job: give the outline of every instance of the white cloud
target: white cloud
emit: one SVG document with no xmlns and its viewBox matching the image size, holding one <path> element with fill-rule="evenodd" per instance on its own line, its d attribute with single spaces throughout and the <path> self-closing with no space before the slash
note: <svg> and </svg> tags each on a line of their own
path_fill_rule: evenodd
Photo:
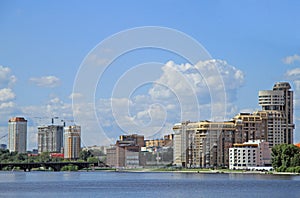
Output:
<svg viewBox="0 0 300 198">
<path fill-rule="evenodd" d="M 288 70 L 285 74 L 286 77 L 291 80 L 298 79 L 300 79 L 300 68 L 293 68 L 295 69 Z"/>
<path fill-rule="evenodd" d="M 13 89 L 7 88 L 2 88 L 4 89 L 0 89 L 0 102 L 2 102 L 14 99 L 15 97 L 15 95 L 13 91 L 11 90 Z"/>
<path fill-rule="evenodd" d="M 16 82 L 17 78 L 13 75 L 11 73 L 11 69 L 9 67 L 5 67 L 1 65 L 0 66 L 0 87 L 8 87 L 6 86 L 10 87 Z"/>
<path fill-rule="evenodd" d="M 74 118 L 77 123 L 82 126 L 82 137 L 83 145 L 107 145 L 113 143 L 118 136 L 125 133 L 134 133 L 143 134 L 148 138 L 159 138 L 168 133 L 172 133 L 172 127 L 175 122 L 179 122 L 185 119 L 195 121 L 199 119 L 210 119 L 212 106 L 216 109 L 221 111 L 223 105 L 221 97 L 225 96 L 218 93 L 225 91 L 227 99 L 227 116 L 236 113 L 237 109 L 233 102 L 236 97 L 236 92 L 243 83 L 244 79 L 243 72 L 230 65 L 224 61 L 218 60 L 209 60 L 211 61 L 200 62 L 196 65 L 184 64 L 178 65 L 171 61 L 165 64 L 162 68 L 162 75 L 156 79 L 152 86 L 142 94 L 131 96 L 131 98 L 116 98 L 98 99 L 95 105 L 88 103 L 80 103 L 73 106 L 69 103 L 66 103 L 56 96 L 52 97 L 45 105 L 37 106 L 28 106 L 18 109 L 14 103 L 10 100 L 14 98 L 14 94 L 9 94 L 3 97 L 3 102 L 0 107 L 0 116 L 13 115 L 11 112 L 18 112 L 30 120 L 28 144 L 33 148 L 36 147 L 36 127 L 41 124 L 50 124 L 51 118 L 58 115 L 59 119 L 55 121 L 60 123 L 60 119 L 66 119 L 70 120 Z M 50 87 L 54 84 L 52 80 L 39 78 L 31 79 L 32 82 Z M 72 98 L 76 97 L 81 98 L 83 94 L 77 93 L 73 93 L 69 96 Z M 225 86 L 220 86 L 219 82 L 216 77 L 222 77 Z M 33 117 L 48 117 L 48 119 L 41 120 Z M 211 99 L 213 94 L 216 99 L 212 105 Z M 215 72 L 215 67 L 220 72 Z M 48 83 L 40 83 L 45 80 Z M 99 118 L 95 120 L 95 114 Z M 79 114 L 80 120 L 76 119 Z M 0 92 L 0 101 L 1 99 L 1 90 Z M 99 124 L 102 129 L 99 129 Z"/>
<path fill-rule="evenodd" d="M 82 97 L 82 94 L 80 93 L 71 93 L 69 97 L 71 99 L 76 99 L 77 97 L 77 99 Z"/>
<path fill-rule="evenodd" d="M 41 77 L 33 77 L 29 79 L 30 81 L 38 86 L 43 87 L 47 87 L 51 88 L 56 87 L 60 85 L 60 79 L 54 76 L 45 76 Z"/>
<path fill-rule="evenodd" d="M 296 61 L 300 61 L 300 56 L 296 54 L 294 55 L 285 57 L 283 60 L 284 63 L 287 64 L 292 64 Z"/>
<path fill-rule="evenodd" d="M 169 101 L 172 100 L 179 100 L 179 105 L 186 106 L 185 110 L 191 108 L 192 112 L 184 112 L 184 119 L 188 119 L 189 116 L 192 120 L 196 112 L 192 113 L 193 111 L 198 110 L 196 105 L 200 106 L 212 102 L 211 99 L 214 99 L 213 103 L 219 103 L 223 101 L 225 96 L 228 104 L 236 100 L 236 90 L 242 86 L 244 81 L 244 76 L 243 72 L 230 65 L 226 61 L 218 60 L 209 60 L 207 61 L 200 62 L 195 65 L 186 64 L 178 65 L 171 61 L 166 64 L 163 68 L 164 73 L 149 92 L 153 99 Z M 197 105 L 192 100 L 193 96 L 197 98 Z M 224 92 L 226 95 L 222 95 Z"/>
<path fill-rule="evenodd" d="M 165 64 L 162 68 L 163 73 L 154 83 L 147 93 L 133 96 L 130 98 L 122 98 L 102 99 L 98 101 L 96 107 L 100 125 L 103 129 L 106 136 L 110 139 L 117 138 L 119 134 L 130 133 L 137 133 L 143 134 L 147 137 L 155 136 L 160 137 L 164 134 L 172 132 L 172 126 L 175 122 L 179 122 L 185 120 L 214 119 L 212 120 L 225 119 L 217 116 L 223 114 L 217 110 L 224 110 L 223 106 L 226 105 L 226 113 L 229 117 L 235 115 L 238 110 L 234 103 L 237 91 L 243 84 L 244 80 L 244 75 L 242 71 L 221 60 L 209 60 L 211 61 L 200 62 L 196 65 L 184 64 L 178 65 L 171 61 Z M 220 94 L 222 91 L 226 93 L 227 100 L 227 104 L 224 104 Z M 211 111 L 213 105 L 217 115 L 211 119 Z M 220 86 L 220 81 L 215 79 L 221 76 L 225 86 Z M 213 104 L 210 101 L 213 93 L 216 99 Z M 93 117 L 87 115 L 85 110 L 82 116 Z M 220 72 L 215 72 L 215 67 Z M 91 115 L 96 112 L 90 111 Z M 203 72 L 206 74 L 204 79 Z M 209 88 L 214 87 L 214 89 Z"/>
<path fill-rule="evenodd" d="M 4 102 L 0 103 L 0 110 L 7 109 L 7 108 L 11 108 L 15 107 L 15 103 L 14 103 L 10 101 L 11 102 Z"/>
</svg>

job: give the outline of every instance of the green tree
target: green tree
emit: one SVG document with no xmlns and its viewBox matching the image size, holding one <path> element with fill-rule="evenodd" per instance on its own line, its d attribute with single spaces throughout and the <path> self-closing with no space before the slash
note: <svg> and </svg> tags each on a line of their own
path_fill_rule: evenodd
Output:
<svg viewBox="0 0 300 198">
<path fill-rule="evenodd" d="M 98 158 L 94 157 L 88 157 L 87 160 L 87 162 L 94 163 L 98 163 L 99 159 L 98 161 Z"/>
<path fill-rule="evenodd" d="M 295 167 L 299 165 L 300 161 L 300 148 L 299 148 L 292 144 L 279 144 L 281 145 L 277 145 L 272 148 L 272 165 L 275 170 L 282 172 L 292 170 L 294 170 L 289 167 Z"/>
<path fill-rule="evenodd" d="M 282 153 L 281 149 L 282 145 L 277 145 L 273 147 L 272 150 L 271 157 L 272 155 L 272 165 L 274 169 L 275 167 L 275 169 L 280 167 L 282 166 L 281 151 Z"/>
<path fill-rule="evenodd" d="M 47 162 L 51 161 L 50 153 L 48 152 L 42 152 L 39 156 L 39 161 L 42 162 Z"/>
<path fill-rule="evenodd" d="M 300 166 L 300 153 L 296 153 L 292 159 L 291 160 L 291 166 L 295 167 Z"/>
<path fill-rule="evenodd" d="M 93 153 L 92 155 L 91 151 L 87 150 L 82 150 L 79 154 L 79 159 L 86 161 L 88 161 L 86 160 L 90 157 L 93 157 Z"/>
</svg>

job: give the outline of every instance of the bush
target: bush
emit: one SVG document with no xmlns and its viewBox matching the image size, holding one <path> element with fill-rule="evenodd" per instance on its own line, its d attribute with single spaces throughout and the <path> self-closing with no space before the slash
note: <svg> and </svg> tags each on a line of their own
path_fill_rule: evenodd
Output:
<svg viewBox="0 0 300 198">
<path fill-rule="evenodd" d="M 295 167 L 288 167 L 285 172 L 290 172 L 294 173 L 295 171 Z"/>
<path fill-rule="evenodd" d="M 285 172 L 287 168 L 285 166 L 281 166 L 275 169 L 277 170 L 275 171 L 280 172 Z"/>
<path fill-rule="evenodd" d="M 62 167 L 61 171 L 78 171 L 78 166 L 74 165 L 70 165 Z"/>
<path fill-rule="evenodd" d="M 300 173 L 300 166 L 296 166 L 295 169 L 295 173 Z"/>
</svg>

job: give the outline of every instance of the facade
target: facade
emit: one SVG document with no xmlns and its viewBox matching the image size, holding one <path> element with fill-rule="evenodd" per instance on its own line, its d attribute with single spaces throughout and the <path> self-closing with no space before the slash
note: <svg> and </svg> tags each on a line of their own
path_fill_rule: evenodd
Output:
<svg viewBox="0 0 300 198">
<path fill-rule="evenodd" d="M 293 122 L 293 91 L 289 90 L 292 88 L 288 82 L 278 82 L 273 86 L 273 90 L 259 91 L 259 104 L 263 110 L 256 113 L 262 117 L 263 117 L 264 121 L 266 125 L 266 141 L 270 142 L 270 147 L 280 144 L 285 143 L 289 144 L 293 144 L 294 123 Z"/>
<path fill-rule="evenodd" d="M 264 139 L 265 135 L 264 130 L 263 120 L 260 116 L 248 113 L 240 113 L 231 120 L 230 121 L 218 122 L 203 121 L 197 122 L 186 122 L 174 125 L 173 129 L 174 131 L 174 155 L 173 161 L 175 166 L 190 167 L 213 167 L 218 166 L 225 167 L 229 166 L 229 149 L 236 143 L 243 143 L 251 140 Z"/>
<path fill-rule="evenodd" d="M 178 166 L 187 167 L 205 167 L 220 166 L 224 166 L 228 165 L 228 150 L 237 139 L 238 141 L 238 134 L 236 131 L 235 124 L 233 121 L 223 122 L 217 122 L 202 121 L 198 122 L 186 122 L 179 124 L 174 125 L 173 129 L 174 131 L 174 148 L 173 161 L 174 165 Z"/>
<path fill-rule="evenodd" d="M 265 140 L 266 133 L 265 124 L 263 121 L 262 117 L 258 114 L 254 113 L 255 114 L 247 113 L 238 113 L 240 114 L 236 115 L 233 119 L 235 123 L 236 130 L 239 131 L 240 137 L 236 137 L 240 139 L 238 139 L 233 142 L 239 143 L 246 142 L 252 140 Z"/>
<path fill-rule="evenodd" d="M 173 142 L 174 135 L 172 134 L 168 134 L 170 135 L 165 135 L 163 139 L 147 140 L 145 140 L 145 145 L 147 148 L 160 147 L 168 147 L 172 146 Z"/>
<path fill-rule="evenodd" d="M 115 145 L 111 146 L 111 148 L 107 149 L 107 164 L 112 167 L 133 167 L 144 166 L 145 164 L 145 160 L 143 154 L 142 156 L 141 148 L 145 146 L 144 140 L 144 136 L 135 134 L 131 134 L 133 135 L 121 135 L 118 140 L 117 140 Z"/>
<path fill-rule="evenodd" d="M 174 144 L 173 155 L 173 164 L 177 166 L 179 166 L 186 167 L 187 157 L 186 153 L 187 153 L 188 138 L 188 134 L 186 129 L 187 127 L 190 123 L 189 121 L 186 122 L 178 123 L 173 126 L 174 135 L 173 146 Z"/>
<path fill-rule="evenodd" d="M 64 158 L 69 159 L 77 159 L 79 158 L 79 154 L 81 150 L 81 127 L 77 125 L 74 125 L 70 126 L 64 127 Z"/>
<path fill-rule="evenodd" d="M 249 141 L 242 144 L 234 144 L 233 147 L 229 149 L 229 168 L 232 169 L 256 169 L 256 167 L 266 167 L 271 166 L 271 152 L 269 147 L 268 142 L 265 142 L 258 140 L 254 141 Z"/>
<path fill-rule="evenodd" d="M 114 145 L 110 146 L 110 147 L 106 149 L 107 155 L 106 160 L 106 164 L 111 167 L 116 167 L 117 163 L 117 154 L 116 149 L 117 149 L 115 145 Z"/>
<path fill-rule="evenodd" d="M 15 118 L 11 118 L 8 122 L 8 149 L 12 152 L 26 153 L 27 145 L 27 120 L 26 120 L 22 117 L 13 117 Z"/>
<path fill-rule="evenodd" d="M 51 152 L 60 153 L 62 152 L 63 144 L 63 126 L 53 125 L 50 125 L 46 126 L 42 126 L 38 127 L 38 151 L 39 153 L 46 152 Z"/>
<path fill-rule="evenodd" d="M 294 127 L 293 120 L 293 92 L 289 83 L 285 82 L 278 82 L 273 86 L 273 90 L 259 91 L 259 104 L 262 108 L 262 110 L 251 113 L 241 113 L 235 116 L 232 120 L 223 122 L 212 122 L 208 121 L 192 122 L 189 121 L 176 124 L 173 126 L 174 136 L 174 147 L 173 162 L 175 166 L 190 167 L 202 167 L 225 166 L 229 166 L 229 149 L 235 144 L 240 144 L 251 141 L 263 141 L 268 142 L 269 148 L 282 143 L 292 144 Z"/>
</svg>

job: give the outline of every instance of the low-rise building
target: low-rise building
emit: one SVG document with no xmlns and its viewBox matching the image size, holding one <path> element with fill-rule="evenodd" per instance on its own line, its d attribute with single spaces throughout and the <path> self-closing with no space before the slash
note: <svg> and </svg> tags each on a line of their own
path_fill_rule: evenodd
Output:
<svg viewBox="0 0 300 198">
<path fill-rule="evenodd" d="M 107 149 L 107 165 L 111 166 L 112 167 L 130 167 L 128 168 L 135 167 L 143 166 L 145 165 L 145 161 L 144 157 L 141 152 L 141 148 L 145 146 L 144 141 L 144 136 L 135 134 L 131 134 L 133 135 L 121 135 L 117 141 L 116 140 L 116 144 Z"/>
<path fill-rule="evenodd" d="M 255 167 L 263 167 L 267 166 L 270 167 L 271 165 L 271 152 L 269 147 L 268 142 L 260 141 L 261 140 L 258 140 L 254 141 L 250 141 L 240 144 L 234 144 L 232 148 L 229 149 L 229 169 L 252 169 Z"/>
</svg>

